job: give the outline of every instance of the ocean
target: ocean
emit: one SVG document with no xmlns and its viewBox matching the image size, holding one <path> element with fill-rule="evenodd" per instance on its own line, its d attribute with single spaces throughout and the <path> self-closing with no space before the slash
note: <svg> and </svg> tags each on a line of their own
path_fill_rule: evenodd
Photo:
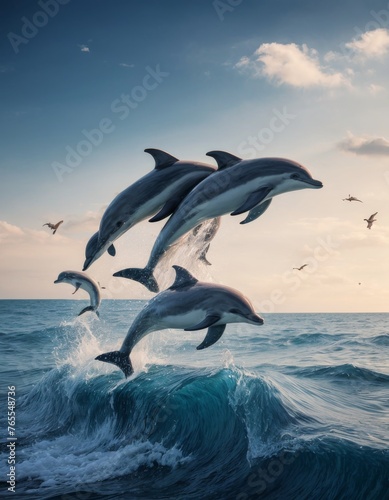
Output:
<svg viewBox="0 0 389 500">
<path fill-rule="evenodd" d="M 0 302 L 1 396 L 1 428 L 0 497 L 18 499 L 252 499 L 389 499 L 389 314 L 264 314 L 265 325 L 230 324 L 219 342 L 201 352 L 194 348 L 204 339 L 205 332 L 162 331 L 150 334 L 135 347 L 132 357 L 136 373 L 127 381 L 116 366 L 94 361 L 96 355 L 119 348 L 134 317 L 144 305 L 143 301 L 104 300 L 100 308 L 100 321 L 92 312 L 77 318 L 78 312 L 90 301 L 68 300 L 4 300 Z"/>
</svg>

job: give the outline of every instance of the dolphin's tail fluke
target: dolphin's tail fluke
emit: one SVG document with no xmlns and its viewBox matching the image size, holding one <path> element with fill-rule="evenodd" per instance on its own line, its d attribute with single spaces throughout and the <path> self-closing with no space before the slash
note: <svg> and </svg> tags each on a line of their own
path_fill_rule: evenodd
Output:
<svg viewBox="0 0 389 500">
<path fill-rule="evenodd" d="M 152 292 L 159 293 L 159 287 L 152 270 L 146 267 L 147 268 L 128 268 L 117 272 L 112 275 L 116 277 L 121 277 L 131 279 L 137 281 L 142 284 Z"/>
<path fill-rule="evenodd" d="M 92 306 L 88 306 L 83 309 L 82 309 L 78 315 L 79 316 L 85 313 L 86 312 L 90 311 L 95 312 L 98 317 L 99 317 L 99 313 L 96 309 L 96 308 Z"/>
<path fill-rule="evenodd" d="M 95 360 L 97 360 L 113 364 L 119 367 L 123 372 L 127 379 L 134 371 L 128 354 L 125 354 L 119 351 L 114 351 L 112 352 L 105 353 L 96 357 Z"/>
</svg>

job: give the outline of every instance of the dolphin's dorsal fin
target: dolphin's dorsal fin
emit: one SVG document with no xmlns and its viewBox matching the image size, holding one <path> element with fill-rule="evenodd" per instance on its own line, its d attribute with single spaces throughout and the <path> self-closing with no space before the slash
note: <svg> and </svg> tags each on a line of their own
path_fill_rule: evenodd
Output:
<svg viewBox="0 0 389 500">
<path fill-rule="evenodd" d="M 158 149 L 149 148 L 144 150 L 147 154 L 148 153 L 153 156 L 153 157 L 155 161 L 155 169 L 159 170 L 170 166 L 175 163 L 179 160 L 170 154 Z"/>
<path fill-rule="evenodd" d="M 211 157 L 214 158 L 218 165 L 218 170 L 221 170 L 232 166 L 241 161 L 242 161 L 242 159 L 230 153 L 222 151 L 211 151 L 206 153 L 206 155 Z"/>
<path fill-rule="evenodd" d="M 187 287 L 195 285 L 198 281 L 198 280 L 185 269 L 179 266 L 175 265 L 172 267 L 175 269 L 176 273 L 176 277 L 174 282 L 170 289 L 174 290 L 175 289 L 183 287 Z"/>
</svg>

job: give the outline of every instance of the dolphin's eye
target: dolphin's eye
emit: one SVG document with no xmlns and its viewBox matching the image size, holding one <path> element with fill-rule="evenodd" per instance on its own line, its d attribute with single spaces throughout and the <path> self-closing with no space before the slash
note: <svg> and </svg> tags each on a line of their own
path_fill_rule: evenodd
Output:
<svg viewBox="0 0 389 500">
<path fill-rule="evenodd" d="M 122 221 L 118 221 L 116 225 L 117 227 L 118 228 L 119 228 L 125 223 Z"/>
<path fill-rule="evenodd" d="M 296 180 L 298 180 L 300 178 L 298 174 L 292 174 L 290 178 Z"/>
</svg>

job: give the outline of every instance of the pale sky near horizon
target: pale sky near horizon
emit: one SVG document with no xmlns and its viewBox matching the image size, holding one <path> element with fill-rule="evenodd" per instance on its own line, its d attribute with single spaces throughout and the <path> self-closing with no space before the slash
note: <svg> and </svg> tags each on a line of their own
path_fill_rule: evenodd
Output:
<svg viewBox="0 0 389 500">
<path fill-rule="evenodd" d="M 140 2 L 43 0 L 39 2 L 2 2 L 0 60 L 2 146 L 0 156 L 0 298 L 88 298 L 83 290 L 72 296 L 72 286 L 52 284 L 62 270 L 82 268 L 86 242 L 97 229 L 104 209 L 116 194 L 153 168 L 153 159 L 142 150 L 149 147 L 160 148 L 179 158 L 214 163 L 205 153 L 219 148 L 244 158 L 275 156 L 289 158 L 305 165 L 325 186 L 320 190 L 304 190 L 277 196 L 264 216 L 244 227 L 238 223 L 245 218 L 225 215 L 208 255 L 212 267 L 193 269 L 199 277 L 232 286 L 250 298 L 259 312 L 389 312 L 389 125 L 387 117 L 389 58 L 389 2 L 363 0 L 326 3 L 242 0 L 239 4 L 228 0 L 187 2 L 177 0 Z M 144 267 L 155 238 L 164 223 L 141 223 L 116 242 L 117 257 L 102 256 L 87 272 L 107 287 L 102 298 L 148 298 L 153 295 L 137 283 L 112 277 L 112 273 L 125 267 Z M 41 224 L 65 220 L 55 236 Z M 377 220 L 369 231 L 363 219 L 377 212 Z M 350 193 L 364 203 L 343 201 Z M 305 270 L 294 272 L 293 268 L 307 263 Z M 122 103 L 127 94 L 131 104 Z"/>
</svg>

